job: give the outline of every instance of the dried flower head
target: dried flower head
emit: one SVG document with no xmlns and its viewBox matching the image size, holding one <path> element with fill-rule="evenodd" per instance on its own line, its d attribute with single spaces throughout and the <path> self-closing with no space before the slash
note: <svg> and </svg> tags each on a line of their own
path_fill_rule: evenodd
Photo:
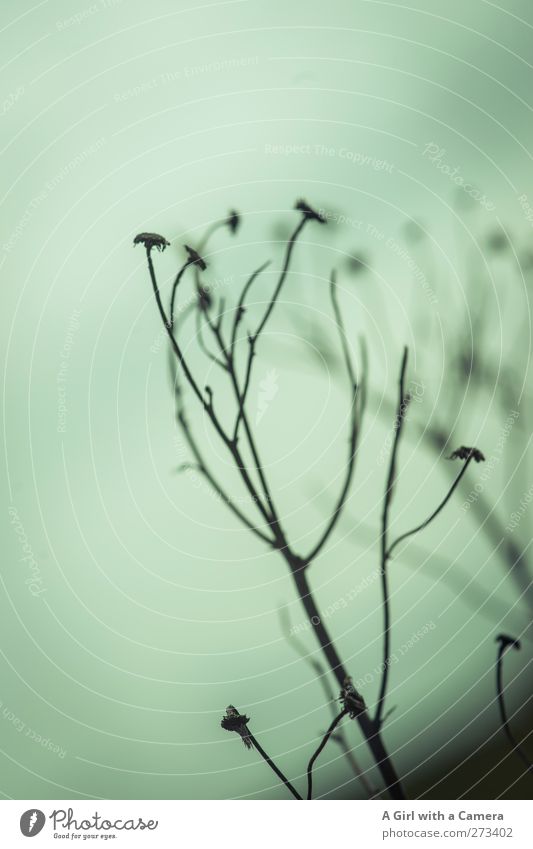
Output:
<svg viewBox="0 0 533 849">
<path fill-rule="evenodd" d="M 520 264 L 523 271 L 530 271 L 533 267 L 533 251 L 527 250 L 523 254 L 520 259 Z"/>
<path fill-rule="evenodd" d="M 198 304 L 199 308 L 203 313 L 209 310 L 213 303 L 213 300 L 208 287 L 204 286 L 200 286 L 198 289 Z"/>
<path fill-rule="evenodd" d="M 353 274 L 357 274 L 362 272 L 366 269 L 367 265 L 366 257 L 362 254 L 355 253 L 348 256 L 346 262 L 348 268 Z"/>
<path fill-rule="evenodd" d="M 345 710 L 347 710 L 351 718 L 354 718 L 366 710 L 366 705 L 364 700 L 353 685 L 353 680 L 351 676 L 346 676 L 343 686 L 341 690 L 339 700 L 342 704 Z"/>
<path fill-rule="evenodd" d="M 144 232 L 139 234 L 135 237 L 133 242 L 134 246 L 138 244 L 143 244 L 145 247 L 148 253 L 154 248 L 157 248 L 161 252 L 165 250 L 170 244 L 164 237 L 158 234 Z"/>
<path fill-rule="evenodd" d="M 301 212 L 304 216 L 306 218 L 310 220 L 315 220 L 322 224 L 326 223 L 325 217 L 320 213 L 316 211 L 310 206 L 302 199 L 299 199 L 295 205 L 295 209 Z"/>
<path fill-rule="evenodd" d="M 500 634 L 496 637 L 496 641 L 500 643 L 502 651 L 507 648 L 511 647 L 517 650 L 521 650 L 521 644 L 520 640 L 514 638 L 508 635 L 504 634 Z"/>
<path fill-rule="evenodd" d="M 221 721 L 221 727 L 225 730 L 238 733 L 241 737 L 246 748 L 252 748 L 252 744 L 247 726 L 249 719 L 246 715 L 241 715 L 237 709 L 232 705 L 229 705 L 226 709 L 226 714 Z"/>
<path fill-rule="evenodd" d="M 240 218 L 239 213 L 235 210 L 231 210 L 228 216 L 227 221 L 227 225 L 231 233 L 234 234 L 236 233 L 240 225 Z"/>
<path fill-rule="evenodd" d="M 477 463 L 485 461 L 485 457 L 481 451 L 474 447 L 461 446 L 461 447 L 453 451 L 448 459 L 453 460 L 457 459 L 464 460 L 474 459 Z"/>
<path fill-rule="evenodd" d="M 208 267 L 205 261 L 198 252 L 186 244 L 185 247 L 189 257 L 189 261 L 191 264 L 195 264 L 202 270 L 204 270 Z"/>
</svg>

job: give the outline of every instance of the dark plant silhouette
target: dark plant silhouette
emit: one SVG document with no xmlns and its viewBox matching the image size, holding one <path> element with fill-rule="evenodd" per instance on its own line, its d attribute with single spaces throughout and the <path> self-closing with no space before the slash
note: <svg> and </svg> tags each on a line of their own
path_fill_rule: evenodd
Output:
<svg viewBox="0 0 533 849">
<path fill-rule="evenodd" d="M 338 713 L 338 700 L 334 693 L 328 678 L 327 671 L 322 662 L 309 653 L 301 642 L 292 631 L 289 615 L 286 608 L 281 608 L 280 613 L 281 628 L 284 636 L 291 647 L 303 661 L 309 665 L 323 690 L 325 698 L 334 720 Z M 364 771 L 359 764 L 353 752 L 347 736 L 342 728 L 338 728 L 330 735 L 330 739 L 337 744 L 352 771 L 360 783 L 367 797 L 372 798 L 379 796 L 379 791 L 373 787 Z"/>
<path fill-rule="evenodd" d="M 259 539 L 284 559 L 316 638 L 332 672 L 341 688 L 344 710 L 335 719 L 310 762 L 308 774 L 311 787 L 312 766 L 344 715 L 356 721 L 369 746 L 388 793 L 395 799 L 404 799 L 404 790 L 382 738 L 383 712 L 385 702 L 390 651 L 390 618 L 387 565 L 391 550 L 388 544 L 388 516 L 396 479 L 397 454 L 409 396 L 404 390 L 408 353 L 404 350 L 400 374 L 400 392 L 395 424 L 395 433 L 384 500 L 381 540 L 384 617 L 384 661 L 383 676 L 375 714 L 372 718 L 341 659 L 319 612 L 308 578 L 309 568 L 327 544 L 345 508 L 354 474 L 358 445 L 366 403 L 366 348 L 361 342 L 360 377 L 356 373 L 338 300 L 335 270 L 331 272 L 329 288 L 332 308 L 339 336 L 350 407 L 348 450 L 343 482 L 326 524 L 310 551 L 302 554 L 296 551 L 287 535 L 267 476 L 247 409 L 247 401 L 258 344 L 275 308 L 288 275 L 292 257 L 300 235 L 308 224 L 326 224 L 324 217 L 302 199 L 294 206 L 301 215 L 287 242 L 284 258 L 271 295 L 254 330 L 246 330 L 246 351 L 241 358 L 241 328 L 246 310 L 246 299 L 252 285 L 269 263 L 263 264 L 248 277 L 233 309 L 226 312 L 223 298 L 216 303 L 200 279 L 207 266 L 205 256 L 208 239 L 204 237 L 198 251 L 186 245 L 187 257 L 173 282 L 168 315 L 165 309 L 152 258 L 153 247 L 162 252 L 170 243 L 158 234 L 140 234 L 134 241 L 145 246 L 150 279 L 160 316 L 169 338 L 177 420 L 194 460 L 186 466 L 200 473 L 239 520 Z M 203 353 L 226 374 L 234 404 L 233 424 L 228 428 L 218 414 L 214 390 L 209 384 L 202 388 L 181 346 L 175 320 L 177 293 L 188 268 L 193 268 L 197 297 L 198 344 Z M 255 520 L 237 506 L 211 471 L 186 417 L 183 377 L 228 454 L 258 514 Z M 230 726 L 253 744 L 288 787 L 287 781 L 270 759 L 245 730 L 248 720 L 237 712 L 227 715 L 225 728 Z M 240 221 L 237 213 L 233 212 L 212 230 L 225 225 L 234 234 Z M 456 484 L 431 518 L 407 535 L 422 529 L 442 509 L 455 488 Z M 470 448 L 460 478 L 474 455 Z M 207 347 L 202 334 L 208 333 L 214 351 Z M 230 322 L 229 330 L 223 327 L 223 318 Z"/>
<path fill-rule="evenodd" d="M 533 764 L 522 746 L 515 738 L 510 726 L 504 699 L 503 672 L 503 657 L 507 649 L 512 648 L 516 650 L 521 650 L 521 644 L 519 640 L 504 634 L 499 634 L 496 639 L 498 646 L 498 652 L 496 664 L 496 684 L 498 701 L 502 725 L 504 731 L 511 745 L 512 749 L 526 766 L 528 771 L 533 774 Z"/>
</svg>

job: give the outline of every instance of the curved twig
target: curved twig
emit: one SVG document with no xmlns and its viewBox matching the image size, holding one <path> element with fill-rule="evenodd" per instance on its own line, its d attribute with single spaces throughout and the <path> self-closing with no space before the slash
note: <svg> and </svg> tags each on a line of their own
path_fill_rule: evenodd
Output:
<svg viewBox="0 0 533 849">
<path fill-rule="evenodd" d="M 286 607 L 282 607 L 279 611 L 281 630 L 286 640 L 302 660 L 310 666 L 323 690 L 326 700 L 334 719 L 337 714 L 337 699 L 330 684 L 327 671 L 323 664 L 309 653 L 303 643 L 292 632 L 290 618 Z M 331 736 L 332 741 L 337 743 L 355 776 L 360 782 L 368 798 L 376 798 L 380 792 L 371 785 L 364 771 L 357 761 L 347 737 L 342 728 L 336 733 Z"/>
<path fill-rule="evenodd" d="M 345 328 L 338 302 L 336 292 L 336 278 L 335 271 L 332 271 L 330 281 L 330 292 L 334 313 L 339 331 L 344 358 L 352 395 L 352 410 L 349 445 L 349 453 L 344 482 L 339 496 L 328 523 L 320 538 L 306 559 L 310 562 L 319 554 L 335 527 L 346 503 L 355 468 L 358 439 L 361 427 L 363 414 L 366 404 L 366 368 L 363 369 L 363 377 L 360 385 L 357 384 L 355 373 L 347 341 Z M 363 360 L 365 360 L 365 354 L 363 349 Z"/>
</svg>

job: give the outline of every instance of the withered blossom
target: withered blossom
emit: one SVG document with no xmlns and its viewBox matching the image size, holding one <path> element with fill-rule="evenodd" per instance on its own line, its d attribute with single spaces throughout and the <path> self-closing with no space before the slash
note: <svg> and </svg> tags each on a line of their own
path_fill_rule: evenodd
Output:
<svg viewBox="0 0 533 849">
<path fill-rule="evenodd" d="M 501 253 L 507 250 L 509 246 L 509 241 L 507 236 L 503 230 L 496 230 L 487 237 L 487 248 L 494 253 Z"/>
<path fill-rule="evenodd" d="M 237 231 L 240 225 L 240 217 L 239 213 L 235 210 L 231 210 L 228 216 L 227 225 L 231 233 L 234 235 Z"/>
</svg>

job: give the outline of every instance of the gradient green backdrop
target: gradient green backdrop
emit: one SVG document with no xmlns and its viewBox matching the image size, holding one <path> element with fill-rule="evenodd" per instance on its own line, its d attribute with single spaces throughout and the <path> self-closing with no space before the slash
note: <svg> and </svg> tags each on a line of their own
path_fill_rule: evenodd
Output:
<svg viewBox="0 0 533 849">
<path fill-rule="evenodd" d="M 485 342 L 492 360 L 516 367 L 517 403 L 528 382 L 529 343 L 528 252 L 532 236 L 523 194 L 532 198 L 532 9 L 528 0 L 507 0 L 505 9 L 484 0 L 269 2 L 40 2 L 5 0 L 1 7 L 1 307 L 4 408 L 0 694 L 1 792 L 12 798 L 287 798 L 264 764 L 218 726 L 229 701 L 251 715 L 253 731 L 297 784 L 329 714 L 318 683 L 281 634 L 278 610 L 287 603 L 293 624 L 306 622 L 283 563 L 251 537 L 195 477 L 174 473 L 186 456 L 174 425 L 164 345 L 142 251 L 131 243 L 139 230 L 162 232 L 173 246 L 155 261 L 166 293 L 186 242 L 196 244 L 204 228 L 235 206 L 244 216 L 238 237 L 216 236 L 209 273 L 230 303 L 246 273 L 270 257 L 276 271 L 298 196 L 351 221 L 307 229 L 280 306 L 261 345 L 249 407 L 288 529 L 303 551 L 310 547 L 337 493 L 347 444 L 348 406 L 326 286 L 330 267 L 337 266 L 353 351 L 359 332 L 368 338 L 371 386 L 382 402 L 394 403 L 401 345 L 411 348 L 410 378 L 423 387 L 401 453 L 401 478 L 394 504 L 394 529 L 402 532 L 427 514 L 449 485 L 448 470 L 420 439 L 415 421 L 446 419 L 456 386 L 456 444 L 475 444 L 494 456 L 505 416 L 490 393 L 473 393 L 449 370 L 457 333 L 471 333 L 472 296 L 488 304 Z M 391 564 L 395 652 L 423 626 L 435 625 L 392 667 L 390 705 L 397 705 L 383 733 L 410 795 L 524 796 L 520 763 L 508 757 L 494 700 L 495 635 L 503 629 L 520 635 L 532 617 L 521 590 L 459 496 L 414 548 Z M 353 493 L 336 535 L 309 575 L 343 659 L 357 679 L 371 673 L 363 694 L 371 706 L 377 695 L 381 639 L 377 530 L 392 418 L 374 399 L 367 412 Z M 483 487 L 505 526 L 531 481 L 527 409 Z M 532 646 L 525 637 L 523 652 L 505 659 L 516 732 L 528 730 L 528 670 Z M 316 780 L 317 795 L 360 796 L 361 790 L 334 745 L 322 757 Z M 218 443 L 191 405 L 190 415 L 204 446 L 236 497 L 242 497 Z M 512 236 L 512 250 L 487 259 L 486 236 L 504 226 Z M 492 209 L 470 201 L 449 172 L 481 187 Z M 380 783 L 355 726 L 349 730 L 361 764 Z M 354 275 L 346 265 L 346 250 L 364 258 L 368 267 Z M 523 547 L 530 539 L 527 510 L 513 538 Z M 415 245 L 405 227 L 413 216 L 426 233 Z M 275 277 L 266 275 L 256 288 L 256 299 L 267 298 Z M 411 258 L 426 277 L 426 289 L 414 280 Z M 430 143 L 445 151 L 433 162 L 425 151 Z M 311 634 L 300 631 L 308 650 L 317 651 Z M 402 259 L 390 239 L 409 252 Z"/>
</svg>

